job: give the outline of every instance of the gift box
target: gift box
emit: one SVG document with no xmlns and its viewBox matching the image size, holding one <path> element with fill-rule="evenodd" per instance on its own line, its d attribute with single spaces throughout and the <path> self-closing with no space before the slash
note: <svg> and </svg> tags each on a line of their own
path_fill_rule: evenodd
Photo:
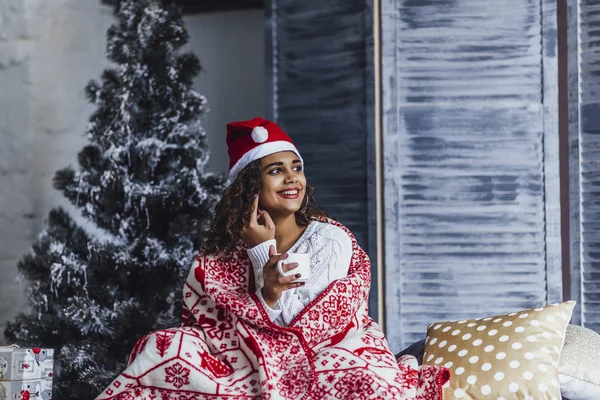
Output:
<svg viewBox="0 0 600 400">
<path fill-rule="evenodd" d="M 54 350 L 41 348 L 20 348 L 16 346 L 0 347 L 0 381 L 22 381 L 26 380 L 52 378 L 53 376 L 54 358 Z"/>
<path fill-rule="evenodd" d="M 0 381 L 0 400 L 52 400 L 52 379 L 34 379 L 36 380 L 18 381 Z"/>
</svg>

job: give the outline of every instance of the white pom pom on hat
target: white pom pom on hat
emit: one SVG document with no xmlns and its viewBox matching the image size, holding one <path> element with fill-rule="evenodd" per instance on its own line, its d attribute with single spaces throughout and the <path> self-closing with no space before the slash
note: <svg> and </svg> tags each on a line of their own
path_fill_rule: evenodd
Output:
<svg viewBox="0 0 600 400">
<path fill-rule="evenodd" d="M 254 128 L 253 128 L 251 136 L 254 142 L 257 143 L 263 143 L 267 141 L 269 134 L 268 130 L 262 126 L 258 126 Z"/>
</svg>

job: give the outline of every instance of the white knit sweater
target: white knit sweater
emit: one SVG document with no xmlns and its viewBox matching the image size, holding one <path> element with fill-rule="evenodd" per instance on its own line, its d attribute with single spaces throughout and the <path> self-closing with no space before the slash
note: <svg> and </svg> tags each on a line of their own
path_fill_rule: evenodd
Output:
<svg viewBox="0 0 600 400">
<path fill-rule="evenodd" d="M 263 299 L 261 290 L 264 284 L 263 275 L 263 267 L 269 259 L 269 245 L 277 246 L 275 240 L 270 240 L 260 244 L 248 250 L 248 254 L 254 268 L 255 280 L 257 289 L 256 293 L 273 322 L 281 326 L 286 326 L 313 300 L 326 289 L 331 282 L 347 276 L 352 254 L 352 243 L 349 235 L 340 228 L 328 223 L 313 221 L 293 246 L 289 249 L 287 253 L 310 253 L 311 269 L 311 276 L 304 286 L 284 291 L 274 308 L 270 308 Z"/>
</svg>

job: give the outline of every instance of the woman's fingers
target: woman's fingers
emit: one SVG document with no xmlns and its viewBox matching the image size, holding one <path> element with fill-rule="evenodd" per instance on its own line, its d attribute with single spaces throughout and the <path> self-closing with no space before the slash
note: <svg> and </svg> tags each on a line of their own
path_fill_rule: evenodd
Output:
<svg viewBox="0 0 600 400">
<path fill-rule="evenodd" d="M 301 278 L 301 274 L 294 274 L 292 275 L 282 276 L 278 278 L 278 283 L 281 285 L 288 285 L 292 283 L 294 281 Z"/>
<path fill-rule="evenodd" d="M 305 285 L 305 282 L 296 282 L 298 283 L 293 283 L 287 284 L 284 290 L 287 290 L 296 288 L 301 287 Z"/>
<path fill-rule="evenodd" d="M 275 254 L 275 248 L 271 245 L 269 249 L 270 260 L 265 264 L 264 272 L 265 282 L 265 287 L 270 287 L 270 290 L 280 293 L 286 290 L 297 288 L 303 286 L 306 282 L 293 282 L 296 280 L 301 278 L 301 274 L 290 274 L 281 276 L 276 266 L 278 262 L 284 260 L 288 257 L 288 253 Z M 282 264 L 282 271 L 286 273 L 298 267 L 298 263 L 293 262 L 293 263 Z M 271 269 L 267 269 L 267 267 L 271 267 Z"/>
<path fill-rule="evenodd" d="M 292 263 L 286 264 L 282 264 L 282 268 L 281 268 L 283 272 L 287 272 L 292 270 L 298 267 L 299 264 L 294 262 Z"/>
<path fill-rule="evenodd" d="M 271 254 L 269 259 L 265 265 L 265 266 L 276 267 L 276 264 L 280 261 L 284 260 L 288 257 L 288 253 L 283 253 L 281 254 Z"/>
<path fill-rule="evenodd" d="M 260 213 L 264 221 L 264 224 L 265 228 L 270 229 L 274 229 L 275 226 L 273 221 L 269 213 L 265 210 L 261 210 Z"/>
<path fill-rule="evenodd" d="M 259 197 L 260 196 L 256 195 L 253 202 L 252 207 L 252 209 L 250 215 L 250 221 L 248 221 L 252 224 L 257 224 L 258 216 L 258 203 Z"/>
</svg>

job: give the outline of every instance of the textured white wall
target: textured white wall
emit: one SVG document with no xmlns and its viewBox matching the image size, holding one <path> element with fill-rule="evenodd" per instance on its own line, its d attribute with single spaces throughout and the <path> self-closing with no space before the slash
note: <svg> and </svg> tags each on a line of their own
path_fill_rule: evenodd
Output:
<svg viewBox="0 0 600 400">
<path fill-rule="evenodd" d="M 34 207 L 31 195 L 32 169 L 31 132 L 28 126 L 29 113 L 29 72 L 30 62 L 28 52 L 30 45 L 27 39 L 28 29 L 22 0 L 3 0 L 0 4 L 0 320 L 12 315 L 12 310 L 20 304 L 18 288 L 12 283 L 18 254 L 26 249 L 33 235 L 32 216 Z"/>
<path fill-rule="evenodd" d="M 103 56 L 105 45 L 105 32 L 112 20 L 111 10 L 95 0 L 1 0 L 0 5 L 0 156 L 0 331 L 5 322 L 26 306 L 19 284 L 15 282 L 17 262 L 28 249 L 42 227 L 48 211 L 52 206 L 68 204 L 52 187 L 51 178 L 55 170 L 74 162 L 77 151 L 85 143 L 83 132 L 92 108 L 84 99 L 83 88 L 89 79 L 98 76 L 106 62 Z"/>
<path fill-rule="evenodd" d="M 54 206 L 69 204 L 52 186 L 51 179 L 57 169 L 75 163 L 77 153 L 85 143 L 84 133 L 88 118 L 93 110 L 84 97 L 83 90 L 89 80 L 98 78 L 107 63 L 104 53 L 106 31 L 113 21 L 112 11 L 97 0 L 0 0 L 0 344 L 5 323 L 26 306 L 19 284 L 15 282 L 17 262 L 30 247 L 36 236 L 43 228 L 48 211 Z M 211 111 L 206 119 L 209 146 L 215 155 L 209 167 L 216 172 L 223 172 L 228 168 L 224 143 L 224 126 L 227 121 L 264 114 L 264 49 L 263 14 L 260 10 L 210 14 L 186 17 L 186 23 L 192 39 L 189 47 L 199 55 L 205 69 L 195 87 L 208 98 Z"/>
</svg>

